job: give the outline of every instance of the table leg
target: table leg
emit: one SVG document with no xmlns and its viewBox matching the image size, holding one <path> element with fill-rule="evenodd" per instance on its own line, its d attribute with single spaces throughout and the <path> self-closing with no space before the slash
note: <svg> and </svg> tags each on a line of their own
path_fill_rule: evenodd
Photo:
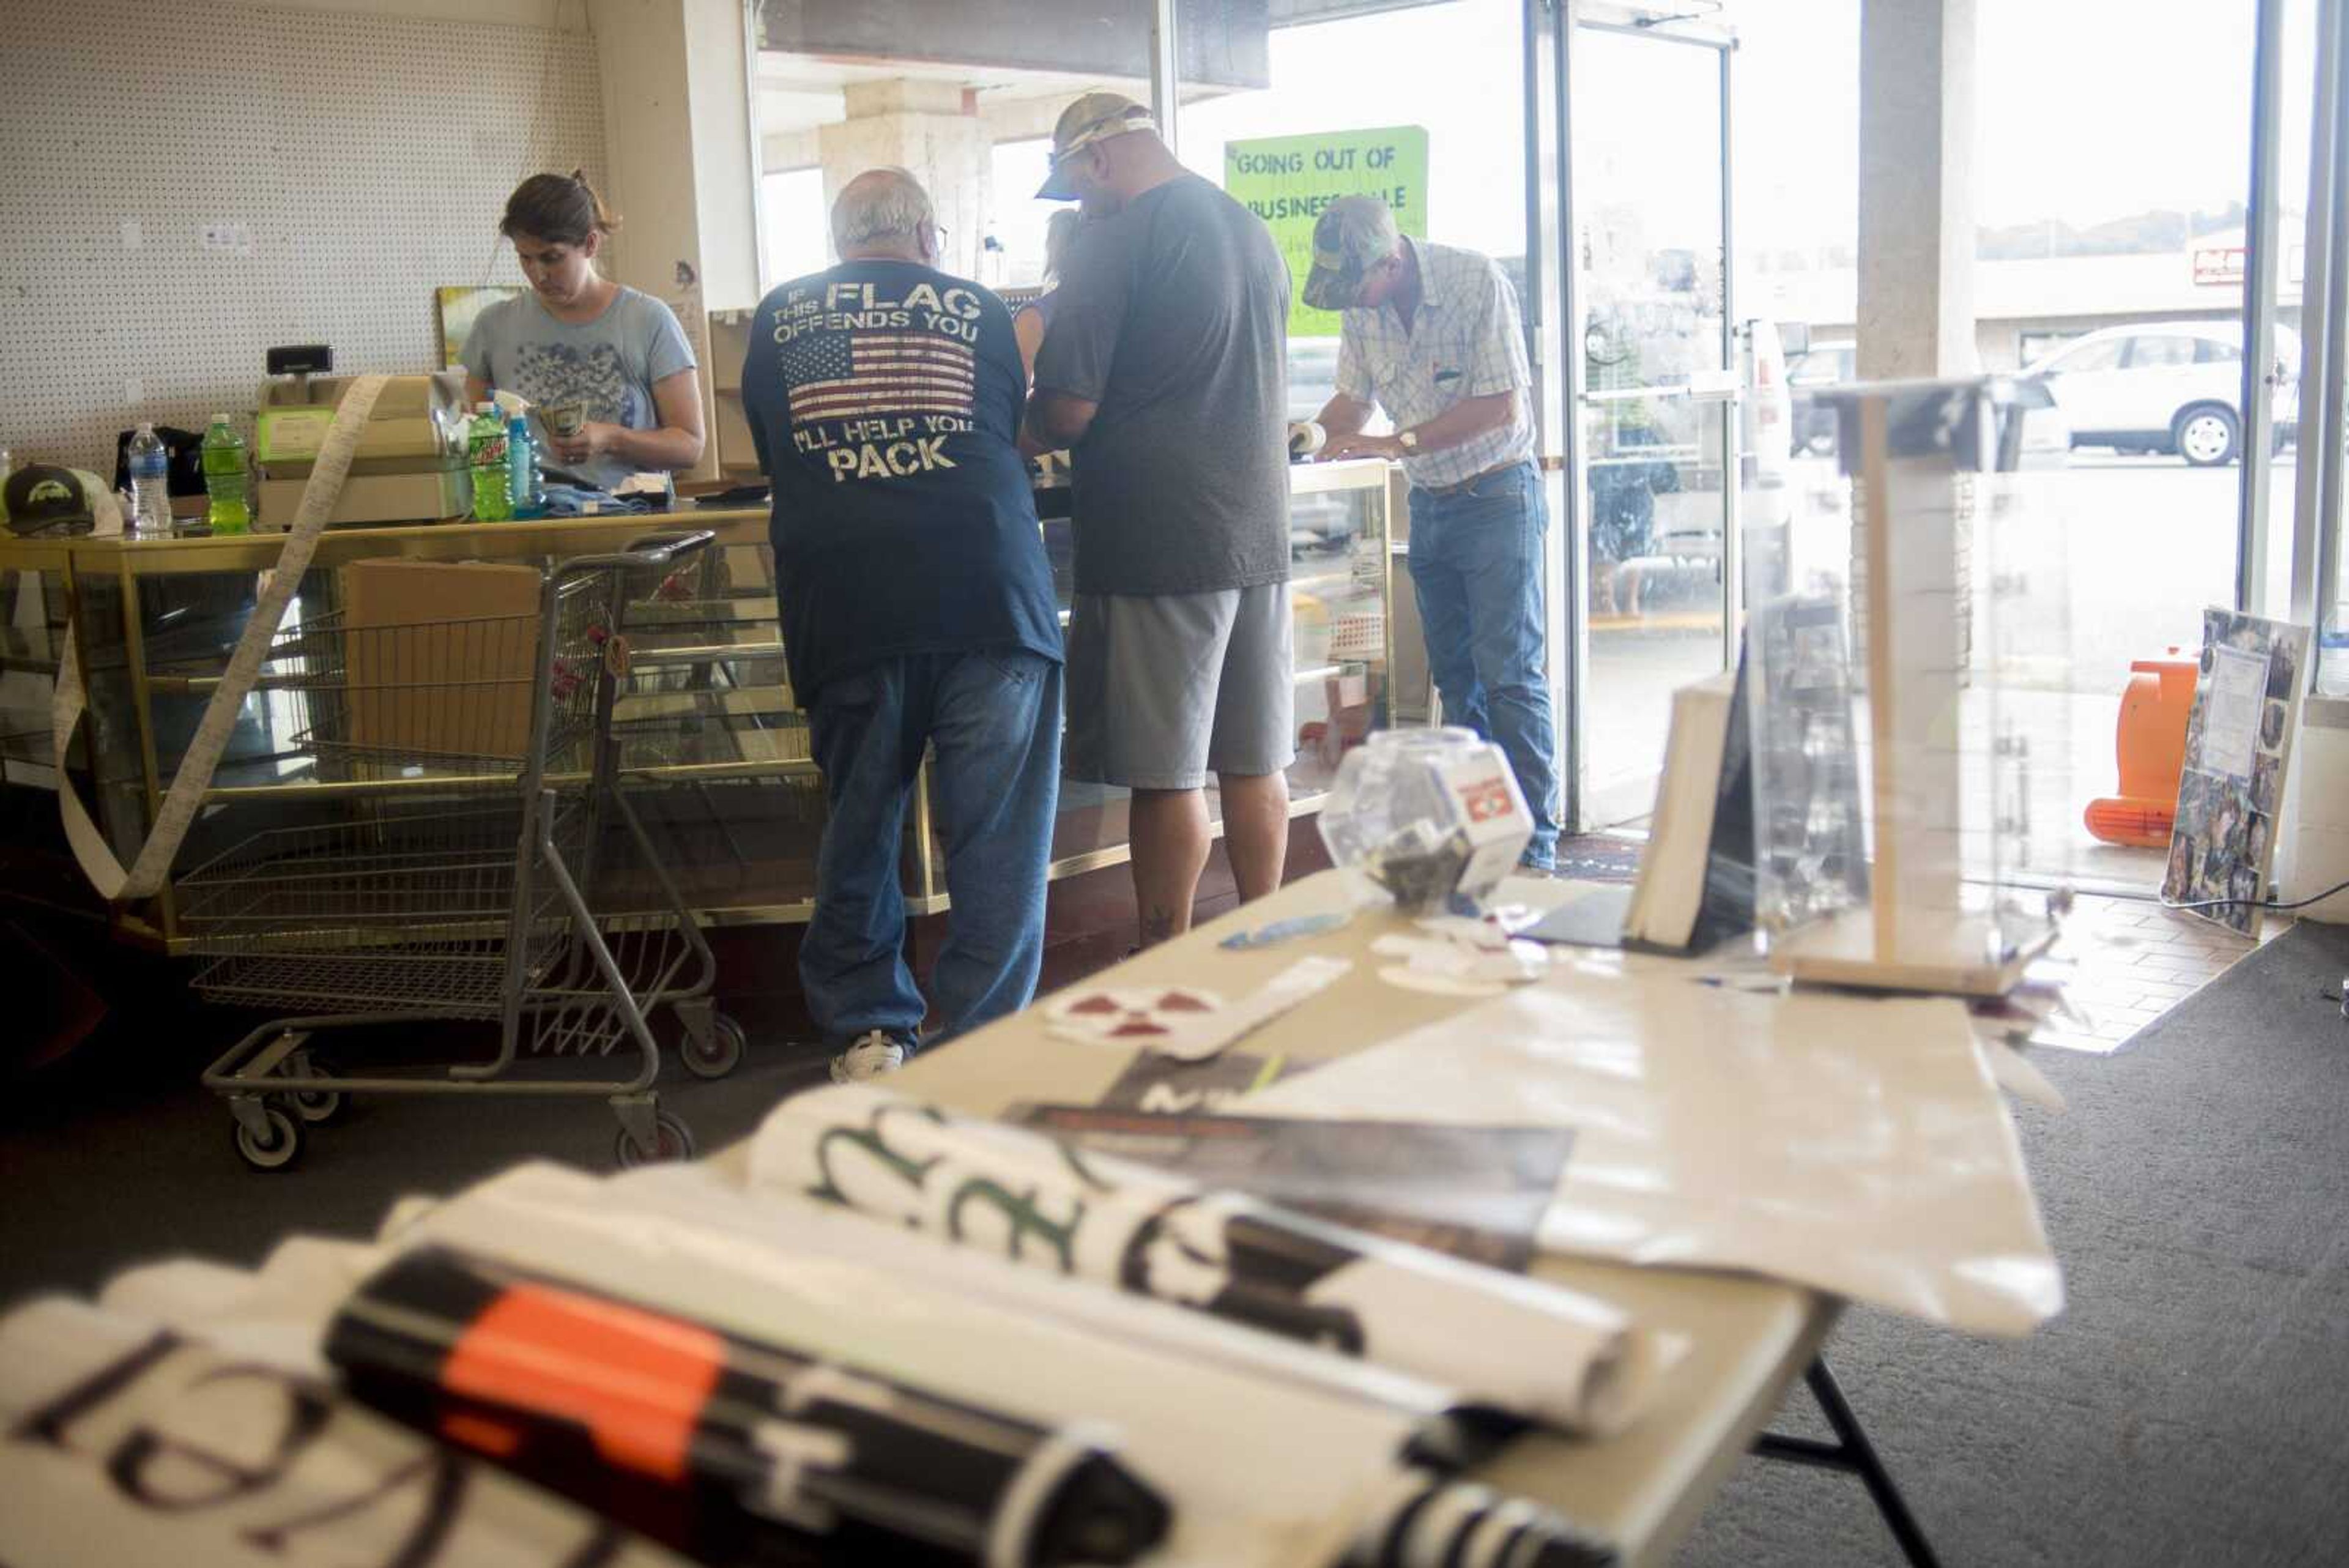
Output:
<svg viewBox="0 0 2349 1568">
<path fill-rule="evenodd" d="M 1938 1558 L 1847 1400 L 1822 1355 L 1812 1362 L 1804 1378 L 1837 1438 L 1833 1442 L 1766 1432 L 1756 1438 L 1753 1451 L 1759 1457 L 1832 1469 L 1859 1477 L 1911 1568 L 1938 1568 Z"/>
</svg>

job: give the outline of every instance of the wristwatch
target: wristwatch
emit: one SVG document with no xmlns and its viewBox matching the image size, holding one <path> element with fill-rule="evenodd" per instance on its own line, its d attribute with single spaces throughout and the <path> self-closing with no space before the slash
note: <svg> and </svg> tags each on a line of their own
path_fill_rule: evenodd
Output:
<svg viewBox="0 0 2349 1568">
<path fill-rule="evenodd" d="M 1416 452 L 1420 444 L 1414 431 L 1403 430 L 1397 433 L 1397 444 L 1406 453 Z"/>
</svg>

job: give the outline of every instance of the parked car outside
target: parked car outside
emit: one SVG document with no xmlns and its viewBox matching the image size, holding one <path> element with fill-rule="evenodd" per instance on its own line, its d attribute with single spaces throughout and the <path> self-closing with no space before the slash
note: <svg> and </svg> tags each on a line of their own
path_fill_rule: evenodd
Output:
<svg viewBox="0 0 2349 1568">
<path fill-rule="evenodd" d="M 2108 448 L 2122 453 L 2163 453 L 2179 456 L 2191 466 L 2221 466 L 2241 455 L 2242 333 L 2237 324 L 2182 322 L 2123 326 L 2099 329 L 2069 342 L 2025 368 L 2023 374 L 2044 384 L 2071 425 L 2071 446 Z M 2273 421 L 2279 448 L 2296 430 L 2299 338 L 2289 327 L 2275 328 Z"/>
<path fill-rule="evenodd" d="M 1838 412 L 1833 400 L 1819 397 L 1822 390 L 1857 381 L 1857 347 L 1851 341 L 1822 341 L 1791 361 L 1787 374 L 1791 395 L 1792 440 L 1795 451 L 1816 456 L 1833 456 L 1839 441 Z M 2026 408 L 2023 411 L 2024 427 L 2018 463 L 2026 470 L 2065 466 L 2072 445 L 2072 426 L 2061 406 Z"/>
</svg>

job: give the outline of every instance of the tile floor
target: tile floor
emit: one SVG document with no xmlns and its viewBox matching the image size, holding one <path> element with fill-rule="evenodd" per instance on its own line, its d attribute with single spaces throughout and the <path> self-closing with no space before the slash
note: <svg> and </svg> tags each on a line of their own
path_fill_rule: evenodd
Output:
<svg viewBox="0 0 2349 1568">
<path fill-rule="evenodd" d="M 2033 1044 L 2107 1054 L 2254 949 L 2254 944 L 2190 915 L 2166 909 L 2151 900 L 2085 895 L 2078 897 L 2054 950 L 2029 971 L 2016 1004 L 2040 1015 L 2035 1023 L 2019 1017 L 2013 1034 Z M 2271 915 L 2264 923 L 2261 940 L 2271 940 L 2290 924 L 2287 918 Z"/>
</svg>

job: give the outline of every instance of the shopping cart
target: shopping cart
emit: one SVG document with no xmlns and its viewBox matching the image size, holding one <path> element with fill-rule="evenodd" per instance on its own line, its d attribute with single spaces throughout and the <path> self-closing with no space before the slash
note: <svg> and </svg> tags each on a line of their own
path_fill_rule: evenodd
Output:
<svg viewBox="0 0 2349 1568">
<path fill-rule="evenodd" d="M 715 958 L 619 782 L 612 713 L 629 669 L 626 616 L 631 576 L 662 570 L 711 541 L 709 532 L 649 535 L 620 553 L 572 559 L 537 573 L 535 604 L 524 613 L 359 624 L 348 609 L 316 615 L 275 639 L 255 690 L 295 722 L 295 745 L 340 804 L 335 821 L 256 832 L 181 878 L 177 890 L 191 950 L 211 959 L 192 982 L 209 1000 L 301 1012 L 259 1026 L 210 1066 L 202 1082 L 228 1099 L 239 1154 L 254 1168 L 284 1169 L 299 1155 L 305 1129 L 334 1119 L 348 1093 L 603 1096 L 619 1116 L 619 1163 L 691 1156 L 691 1135 L 653 1092 L 660 1055 L 647 1015 L 665 1004 L 683 1025 L 682 1060 L 698 1076 L 719 1077 L 740 1060 L 742 1031 L 710 1004 Z M 482 1059 L 347 1073 L 327 1064 L 316 1035 L 425 1020 L 496 1025 L 496 1048 Z M 597 915 L 587 893 L 616 842 L 658 890 L 651 910 Z M 625 1074 L 593 1066 L 627 1042 L 637 1048 Z"/>
</svg>

